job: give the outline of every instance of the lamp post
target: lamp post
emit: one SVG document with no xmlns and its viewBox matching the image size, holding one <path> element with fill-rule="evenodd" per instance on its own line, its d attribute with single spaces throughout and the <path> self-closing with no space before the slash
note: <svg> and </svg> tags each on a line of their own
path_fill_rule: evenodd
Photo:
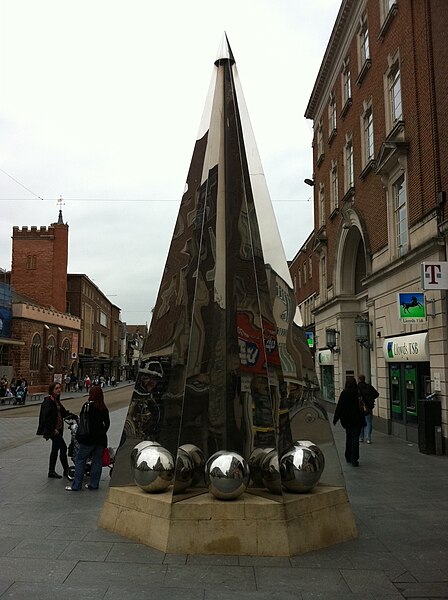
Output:
<svg viewBox="0 0 448 600">
<path fill-rule="evenodd" d="M 370 331 L 369 326 L 373 324 L 366 318 L 360 315 L 355 318 L 355 339 L 358 344 L 362 347 L 369 349 L 373 349 L 373 345 L 370 341 Z"/>
<path fill-rule="evenodd" d="M 337 353 L 340 350 L 336 347 L 337 343 L 336 340 L 336 336 L 339 335 L 339 331 L 338 331 L 333 328 L 328 328 L 325 330 L 326 338 L 326 344 L 329 349 L 333 352 Z"/>
</svg>

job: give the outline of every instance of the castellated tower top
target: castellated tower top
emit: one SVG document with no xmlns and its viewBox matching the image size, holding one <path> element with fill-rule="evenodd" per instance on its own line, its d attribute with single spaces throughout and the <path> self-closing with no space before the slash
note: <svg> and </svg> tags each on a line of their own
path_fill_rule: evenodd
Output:
<svg viewBox="0 0 448 600">
<path fill-rule="evenodd" d="M 66 313 L 67 272 L 68 256 L 68 225 L 63 223 L 62 213 L 60 209 L 58 221 L 48 226 L 13 227 L 11 283 L 15 290 L 31 298 L 42 306 L 52 307 L 62 313 Z"/>
</svg>

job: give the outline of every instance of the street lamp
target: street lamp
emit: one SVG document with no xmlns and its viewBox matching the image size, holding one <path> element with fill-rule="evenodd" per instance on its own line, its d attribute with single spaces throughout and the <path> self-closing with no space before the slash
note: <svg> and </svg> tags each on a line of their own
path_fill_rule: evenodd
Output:
<svg viewBox="0 0 448 600">
<path fill-rule="evenodd" d="M 336 346 L 336 335 L 339 335 L 339 331 L 338 331 L 333 328 L 328 328 L 325 330 L 326 336 L 326 344 L 330 351 L 335 353 L 339 352 L 339 350 Z"/>
<path fill-rule="evenodd" d="M 361 346 L 369 349 L 373 349 L 373 345 L 370 341 L 370 335 L 369 326 L 373 324 L 367 319 L 360 315 L 355 318 L 355 339 L 357 343 Z"/>
</svg>

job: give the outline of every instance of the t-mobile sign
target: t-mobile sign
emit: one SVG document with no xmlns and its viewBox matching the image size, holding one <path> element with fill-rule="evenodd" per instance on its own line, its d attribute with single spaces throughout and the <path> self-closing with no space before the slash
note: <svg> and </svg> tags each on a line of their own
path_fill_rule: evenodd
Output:
<svg viewBox="0 0 448 600">
<path fill-rule="evenodd" d="M 421 284 L 423 289 L 428 290 L 433 289 L 448 290 L 448 262 L 423 262 L 421 265 L 422 269 L 421 278 Z"/>
</svg>

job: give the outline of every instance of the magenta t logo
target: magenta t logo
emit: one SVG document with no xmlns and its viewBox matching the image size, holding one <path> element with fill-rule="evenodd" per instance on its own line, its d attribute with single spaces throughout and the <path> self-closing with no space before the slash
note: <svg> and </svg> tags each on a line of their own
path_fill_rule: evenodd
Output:
<svg viewBox="0 0 448 600">
<path fill-rule="evenodd" d="M 436 284 L 440 283 L 435 279 L 437 279 L 441 277 L 441 267 L 440 265 L 430 264 L 431 265 L 426 264 L 425 267 L 425 279 L 429 279 L 428 283 L 431 284 Z"/>
</svg>

